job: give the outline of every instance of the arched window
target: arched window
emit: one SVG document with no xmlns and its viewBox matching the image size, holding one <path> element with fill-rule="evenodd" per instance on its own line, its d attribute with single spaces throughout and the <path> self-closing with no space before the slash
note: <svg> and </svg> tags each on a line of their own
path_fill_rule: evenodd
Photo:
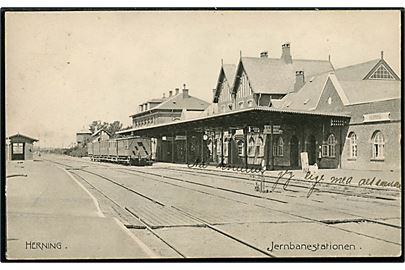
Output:
<svg viewBox="0 0 405 270">
<path fill-rule="evenodd" d="M 245 156 L 244 155 L 244 142 L 243 140 L 239 140 L 237 146 L 238 144 L 238 155 L 241 157 Z"/>
<path fill-rule="evenodd" d="M 284 142 L 282 138 L 283 137 L 279 137 L 276 144 L 273 145 L 273 150 L 274 156 L 283 156 L 284 152 Z"/>
<path fill-rule="evenodd" d="M 257 143 L 256 146 L 256 153 L 258 153 L 258 156 L 264 156 L 264 142 L 262 137 L 260 136 L 259 136 L 256 143 Z"/>
<path fill-rule="evenodd" d="M 249 141 L 248 142 L 248 155 L 250 156 L 254 156 L 255 152 L 254 154 L 255 148 L 255 141 L 253 137 L 254 136 L 250 137 Z"/>
<path fill-rule="evenodd" d="M 335 157 L 336 153 L 336 139 L 333 133 L 328 136 L 326 143 L 325 141 L 322 148 L 322 155 L 325 157 Z"/>
<path fill-rule="evenodd" d="M 352 131 L 349 135 L 349 142 L 350 154 L 350 158 L 357 158 L 357 135 L 353 132 Z"/>
<path fill-rule="evenodd" d="M 375 131 L 372 137 L 372 157 L 375 159 L 384 159 L 384 139 L 383 135 L 381 131 Z"/>
</svg>

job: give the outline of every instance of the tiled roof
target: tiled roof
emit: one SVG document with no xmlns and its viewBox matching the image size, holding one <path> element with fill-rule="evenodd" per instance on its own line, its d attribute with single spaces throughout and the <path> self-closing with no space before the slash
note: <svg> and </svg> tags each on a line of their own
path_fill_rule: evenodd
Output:
<svg viewBox="0 0 405 270">
<path fill-rule="evenodd" d="M 316 108 L 324 87 L 330 73 L 327 72 L 314 77 L 309 79 L 305 84 L 298 92 L 294 93 L 287 94 L 281 101 L 281 108 L 288 108 L 296 110 L 312 110 Z"/>
<path fill-rule="evenodd" d="M 341 68 L 335 70 L 335 74 L 339 80 L 340 81 L 348 81 L 359 80 L 363 80 L 366 76 L 372 69 L 375 66 L 379 63 L 381 59 L 376 59 L 362 63 L 349 66 Z"/>
<path fill-rule="evenodd" d="M 224 72 L 227 79 L 230 85 L 229 85 L 231 88 L 234 81 L 236 73 L 236 65 L 232 64 L 224 64 L 223 67 Z"/>
<path fill-rule="evenodd" d="M 307 81 L 305 85 L 297 92 L 288 94 L 278 103 L 272 104 L 277 106 L 279 103 L 279 108 L 282 108 L 296 110 L 304 110 L 308 111 L 315 110 L 317 106 L 324 89 L 326 82 L 330 78 L 342 100 L 343 104 L 348 105 L 353 105 L 363 103 L 368 103 L 401 98 L 401 81 L 393 80 L 365 80 L 361 79 L 357 80 L 340 80 L 336 75 L 337 74 L 327 72 L 314 77 L 312 81 Z M 370 70 L 375 66 L 370 66 Z M 368 74 L 365 70 L 363 73 Z M 353 79 L 356 77 L 352 76 L 351 78 Z"/>
<path fill-rule="evenodd" d="M 310 78 L 311 76 L 333 70 L 332 64 L 326 60 L 307 60 L 293 59 L 292 64 L 286 64 L 283 60 L 278 58 L 250 57 L 242 57 L 241 61 L 254 92 L 257 93 L 285 94 L 293 91 L 296 77 L 295 72 L 298 71 L 304 71 L 305 78 Z"/>
<path fill-rule="evenodd" d="M 346 95 L 349 100 L 350 104 L 368 103 L 392 99 L 399 99 L 401 96 L 401 81 L 377 80 L 362 80 L 360 81 L 339 81 Z"/>
<path fill-rule="evenodd" d="M 183 94 L 181 91 L 180 93 L 169 98 L 164 101 L 160 104 L 153 108 L 151 109 L 183 109 L 183 108 L 191 110 L 203 110 L 210 105 L 209 104 L 209 103 L 201 99 L 188 95 L 189 96 L 183 98 Z"/>
<path fill-rule="evenodd" d="M 183 97 L 183 93 L 181 90 L 180 93 L 173 96 L 165 99 L 163 102 L 149 110 L 144 111 L 131 115 L 132 116 L 139 115 L 137 114 L 142 114 L 156 110 L 175 110 L 182 109 L 195 110 L 202 111 L 209 106 L 209 103 L 201 99 L 188 95 L 187 97 Z"/>
</svg>

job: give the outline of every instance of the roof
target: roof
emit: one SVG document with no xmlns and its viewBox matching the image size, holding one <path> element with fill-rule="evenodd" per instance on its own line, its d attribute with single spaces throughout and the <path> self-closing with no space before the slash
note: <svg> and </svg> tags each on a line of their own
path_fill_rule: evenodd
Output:
<svg viewBox="0 0 405 270">
<path fill-rule="evenodd" d="M 96 136 L 103 131 L 106 132 L 110 137 L 111 135 L 108 131 L 103 128 L 102 128 L 98 130 L 92 134 L 92 137 L 95 137 Z"/>
<path fill-rule="evenodd" d="M 205 108 L 209 106 L 209 103 L 201 99 L 188 95 L 189 96 L 183 98 L 183 92 L 180 92 L 180 93 L 166 99 L 163 102 L 156 106 L 148 110 L 131 115 L 132 116 L 148 113 L 155 110 L 183 110 L 181 109 L 194 110 L 203 111 Z"/>
<path fill-rule="evenodd" d="M 231 83 L 232 84 L 235 78 L 236 72 L 236 65 L 232 64 L 224 64 L 222 67 L 226 77 L 230 85 L 228 86 L 232 87 Z"/>
<path fill-rule="evenodd" d="M 349 66 L 341 68 L 335 70 L 335 74 L 339 80 L 353 81 L 354 80 L 363 80 L 370 71 L 379 63 L 381 59 L 376 59 L 362 63 Z"/>
<path fill-rule="evenodd" d="M 401 81 L 393 80 L 355 80 L 347 81 L 339 80 L 335 74 L 332 72 L 318 75 L 304 85 L 298 92 L 287 94 L 280 102 L 279 108 L 298 110 L 315 110 L 317 107 L 321 96 L 325 88 L 326 83 L 329 78 L 341 99 L 344 105 L 352 105 L 364 103 L 368 103 L 401 98 Z"/>
<path fill-rule="evenodd" d="M 304 71 L 305 78 L 310 78 L 311 76 L 333 70 L 332 64 L 327 60 L 308 60 L 294 59 L 291 65 L 286 63 L 283 60 L 278 58 L 252 57 L 242 57 L 240 63 L 243 67 L 246 73 L 252 88 L 253 92 L 258 93 L 281 94 L 285 94 L 293 91 L 296 78 L 295 71 Z M 237 79 L 235 78 L 235 83 Z"/>
<path fill-rule="evenodd" d="M 223 64 L 221 67 L 219 76 L 217 82 L 216 88 L 215 90 L 214 103 L 217 103 L 219 95 L 220 95 L 220 83 L 222 83 L 223 79 L 222 80 L 223 75 L 226 79 L 228 83 L 230 89 L 232 89 L 234 80 L 235 80 L 236 70 L 236 65 L 232 64 Z"/>
<path fill-rule="evenodd" d="M 350 104 L 354 104 L 374 102 L 393 99 L 397 99 L 401 98 L 401 81 L 369 80 L 363 80 L 359 81 L 339 81 L 348 99 Z"/>
<path fill-rule="evenodd" d="M 35 142 L 39 140 L 34 138 L 18 133 L 16 134 L 15 134 L 6 138 L 7 139 L 13 140 L 12 139 L 14 138 L 21 137 L 31 141 L 34 142 Z"/>
<path fill-rule="evenodd" d="M 292 114 L 308 115 L 321 116 L 328 116 L 337 117 L 350 118 L 350 116 L 346 113 L 315 112 L 309 111 L 302 111 L 287 109 L 276 108 L 270 107 L 259 106 L 257 107 L 251 107 L 238 110 L 230 111 L 222 113 L 212 115 L 197 117 L 199 118 L 188 119 L 171 122 L 153 125 L 122 130 L 115 134 L 121 134 L 134 131 L 146 130 L 155 128 L 162 127 L 179 124 L 192 122 L 202 120 L 217 118 L 225 116 L 230 115 L 240 114 L 252 111 L 263 111 L 283 113 Z"/>
<path fill-rule="evenodd" d="M 327 80 L 329 76 L 329 73 L 323 73 L 308 80 L 302 88 L 297 92 L 291 93 L 286 95 L 281 101 L 281 108 L 288 108 L 296 110 L 314 110 L 317 106 L 320 97 L 322 93 Z"/>
<path fill-rule="evenodd" d="M 83 129 L 79 131 L 75 134 L 92 134 L 90 130 L 86 129 Z"/>
<path fill-rule="evenodd" d="M 159 98 L 154 98 L 149 100 L 145 103 L 159 103 L 163 101 L 165 99 Z"/>
</svg>

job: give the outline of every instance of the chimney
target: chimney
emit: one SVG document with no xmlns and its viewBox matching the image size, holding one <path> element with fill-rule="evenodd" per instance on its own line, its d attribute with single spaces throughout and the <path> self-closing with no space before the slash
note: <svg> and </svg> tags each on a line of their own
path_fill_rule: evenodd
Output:
<svg viewBox="0 0 405 270">
<path fill-rule="evenodd" d="M 186 84 L 183 84 L 183 98 L 188 98 L 189 96 L 189 91 L 190 90 L 186 89 Z"/>
<path fill-rule="evenodd" d="M 171 97 L 173 92 L 172 90 L 169 90 L 169 97 Z"/>
<path fill-rule="evenodd" d="M 165 93 L 163 93 L 162 99 L 163 99 L 167 98 L 165 97 Z"/>
<path fill-rule="evenodd" d="M 268 58 L 268 51 L 265 51 L 263 52 L 260 53 L 260 58 Z"/>
<path fill-rule="evenodd" d="M 304 86 L 305 82 L 304 71 L 296 71 L 296 80 L 294 86 L 294 92 L 298 91 L 300 89 Z"/>
<path fill-rule="evenodd" d="M 381 59 L 384 59 L 384 51 L 381 51 Z"/>
<path fill-rule="evenodd" d="M 290 43 L 286 42 L 288 43 L 283 44 L 282 47 L 282 53 L 281 58 L 286 64 L 290 64 L 292 63 L 292 59 L 290 51 Z"/>
<path fill-rule="evenodd" d="M 179 94 L 179 88 L 175 88 L 175 93 L 176 95 Z"/>
</svg>

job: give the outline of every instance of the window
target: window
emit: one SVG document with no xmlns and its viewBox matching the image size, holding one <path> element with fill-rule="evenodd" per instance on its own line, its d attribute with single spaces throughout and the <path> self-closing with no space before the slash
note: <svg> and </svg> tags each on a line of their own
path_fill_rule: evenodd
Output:
<svg viewBox="0 0 405 270">
<path fill-rule="evenodd" d="M 334 135 L 335 134 L 330 134 L 326 142 L 325 141 L 322 147 L 322 155 L 325 157 L 335 157 L 336 153 L 336 139 Z"/>
<path fill-rule="evenodd" d="M 243 108 L 244 106 L 244 102 L 242 101 L 238 103 L 239 107 L 239 108 Z"/>
<path fill-rule="evenodd" d="M 357 158 L 357 135 L 353 132 L 352 131 L 349 135 L 349 142 L 350 154 L 350 158 Z"/>
<path fill-rule="evenodd" d="M 252 136 L 249 140 L 248 147 L 248 154 L 249 156 L 253 156 L 255 155 L 254 150 L 255 152 L 255 141 L 253 137 Z"/>
<path fill-rule="evenodd" d="M 221 111 L 224 112 L 226 111 L 226 109 L 225 105 L 222 105 L 221 107 Z"/>
<path fill-rule="evenodd" d="M 377 131 L 373 134 L 372 139 L 372 155 L 373 159 L 384 159 L 384 139 L 383 134 L 379 131 Z"/>
<path fill-rule="evenodd" d="M 252 107 L 253 105 L 253 101 L 251 100 L 250 99 L 247 103 L 248 107 Z"/>
<path fill-rule="evenodd" d="M 382 65 L 380 65 L 378 69 L 370 76 L 370 79 L 389 79 L 394 80 L 394 78 L 388 70 Z"/>
<path fill-rule="evenodd" d="M 256 148 L 256 153 L 258 153 L 258 156 L 264 156 L 264 145 L 263 138 L 260 136 L 259 136 L 257 141 Z"/>
<path fill-rule="evenodd" d="M 239 157 L 243 157 L 244 155 L 244 142 L 243 140 L 239 140 L 238 143 L 238 153 Z"/>
<path fill-rule="evenodd" d="M 23 154 L 23 143 L 14 143 L 12 144 L 13 146 L 13 154 Z"/>
<path fill-rule="evenodd" d="M 284 152 L 283 154 L 284 146 L 284 142 L 282 138 L 283 137 L 279 137 L 279 139 L 278 139 L 276 144 L 273 145 L 273 150 L 274 156 L 283 156 Z"/>
</svg>

